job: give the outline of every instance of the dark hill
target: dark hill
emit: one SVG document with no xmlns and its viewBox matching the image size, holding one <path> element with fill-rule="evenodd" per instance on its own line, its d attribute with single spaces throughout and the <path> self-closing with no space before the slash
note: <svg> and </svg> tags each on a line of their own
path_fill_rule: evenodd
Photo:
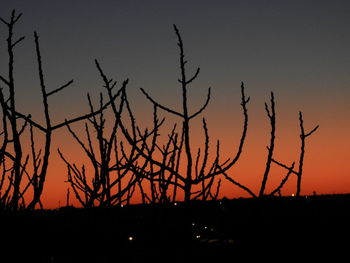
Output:
<svg viewBox="0 0 350 263">
<path fill-rule="evenodd" d="M 256 262 L 267 259 L 274 262 L 284 262 L 293 259 L 303 262 L 307 257 L 312 263 L 317 258 L 328 258 L 337 263 L 336 257 L 347 256 L 350 246 L 350 195 L 323 195 L 325 196 L 292 197 L 253 199 L 239 199 L 201 202 L 197 201 L 188 204 L 182 203 L 163 205 L 136 205 L 106 209 L 87 209 L 65 208 L 57 210 L 46 210 L 11 212 L 0 211 L 1 235 L 1 262 L 135 262 L 198 262 L 211 260 L 225 262 Z"/>
</svg>

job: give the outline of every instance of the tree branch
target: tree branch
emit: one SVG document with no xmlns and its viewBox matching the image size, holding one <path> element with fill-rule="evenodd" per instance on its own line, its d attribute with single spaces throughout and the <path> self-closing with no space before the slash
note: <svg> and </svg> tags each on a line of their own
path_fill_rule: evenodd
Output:
<svg viewBox="0 0 350 263">
<path fill-rule="evenodd" d="M 145 95 L 147 99 L 151 101 L 154 105 L 168 112 L 181 117 L 183 118 L 184 117 L 183 114 L 180 113 L 171 109 L 160 104 L 151 98 L 147 92 L 142 88 L 140 88 L 140 89 L 144 95 Z"/>
<path fill-rule="evenodd" d="M 207 98 L 203 106 L 195 113 L 190 116 L 189 115 L 189 119 L 191 119 L 195 117 L 201 113 L 207 106 L 210 100 L 211 90 L 209 87 L 208 91 Z"/>
<path fill-rule="evenodd" d="M 288 172 L 287 174 L 281 182 L 279 186 L 273 191 L 270 194 L 270 196 L 272 196 L 276 194 L 277 192 L 281 192 L 280 191 L 284 185 L 288 180 L 290 175 L 294 172 L 293 170 L 295 163 L 294 161 L 291 166 L 292 167 L 286 167 L 288 168 Z"/>
<path fill-rule="evenodd" d="M 52 91 L 47 93 L 47 97 L 48 97 L 53 94 L 58 92 L 69 86 L 73 83 L 73 80 L 70 80 L 70 81 L 58 88 Z"/>
</svg>

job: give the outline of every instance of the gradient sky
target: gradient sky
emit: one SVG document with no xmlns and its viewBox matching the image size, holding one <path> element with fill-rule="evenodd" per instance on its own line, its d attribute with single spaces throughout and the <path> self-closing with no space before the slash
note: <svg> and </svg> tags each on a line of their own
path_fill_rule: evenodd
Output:
<svg viewBox="0 0 350 263">
<path fill-rule="evenodd" d="M 310 129 L 319 124 L 320 128 L 307 142 L 302 194 L 321 193 L 342 193 L 350 191 L 350 116 L 350 31 L 350 2 L 334 0 L 252 1 L 187 1 L 183 0 L 171 1 L 152 0 L 146 1 L 94 1 L 82 0 L 38 1 L 3 0 L 1 4 L 0 17 L 8 18 L 13 8 L 24 14 L 16 30 L 17 36 L 25 35 L 26 39 L 16 50 L 17 101 L 22 112 L 32 113 L 38 121 L 42 120 L 33 36 L 34 29 L 39 33 L 48 89 L 54 89 L 71 79 L 75 81 L 73 87 L 50 100 L 53 121 L 58 122 L 87 111 L 86 93 L 98 94 L 102 89 L 98 73 L 94 65 L 94 58 L 98 59 L 108 75 L 119 81 L 130 78 L 129 94 L 138 119 L 146 128 L 151 108 L 138 89 L 143 87 L 159 101 L 174 108 L 180 108 L 180 88 L 177 82 L 179 74 L 177 41 L 171 25 L 175 23 L 179 28 L 183 38 L 190 73 L 199 66 L 201 70 L 199 77 L 190 89 L 191 109 L 197 108 L 205 99 L 207 87 L 212 87 L 212 99 L 204 114 L 207 120 L 212 140 L 220 139 L 223 145 L 223 153 L 228 156 L 236 150 L 241 130 L 242 119 L 240 107 L 240 82 L 245 81 L 246 93 L 252 98 L 249 107 L 250 121 L 246 147 L 239 164 L 229 173 L 257 193 L 263 173 L 269 136 L 268 121 L 264 109 L 264 102 L 269 100 L 270 91 L 274 91 L 276 96 L 277 124 L 276 158 L 289 164 L 298 160 L 299 141 L 298 136 L 298 110 L 303 111 L 306 129 Z M 77 151 L 64 130 L 55 135 L 50 167 L 43 199 L 45 207 L 54 207 L 65 201 L 66 175 L 64 165 L 57 155 L 55 150 L 59 145 L 64 152 L 73 154 Z M 0 26 L 0 74 L 6 75 L 6 27 Z M 246 196 L 244 192 L 228 183 L 224 183 L 221 196 L 231 197 Z M 284 170 L 272 169 L 270 188 L 281 180 Z M 290 181 L 283 193 L 292 194 L 295 190 L 295 180 Z"/>
</svg>

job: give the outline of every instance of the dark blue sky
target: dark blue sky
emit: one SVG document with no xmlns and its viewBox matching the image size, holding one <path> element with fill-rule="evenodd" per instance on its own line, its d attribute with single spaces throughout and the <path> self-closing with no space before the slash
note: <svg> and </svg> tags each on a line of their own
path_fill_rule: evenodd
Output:
<svg viewBox="0 0 350 263">
<path fill-rule="evenodd" d="M 180 1 L 34 1 L 3 1 L 0 15 L 7 17 L 13 7 L 24 14 L 17 32 L 27 36 L 26 42 L 18 49 L 19 57 L 23 51 L 28 58 L 33 52 L 32 31 L 37 30 L 40 35 L 48 74 L 59 82 L 58 74 L 63 78 L 72 77 L 83 82 L 94 75 L 93 59 L 98 58 L 109 72 L 117 78 L 130 77 L 135 84 L 152 85 L 155 90 L 165 82 L 172 86 L 171 79 L 177 76 L 177 49 L 172 24 L 176 23 L 182 32 L 188 57 L 194 68 L 198 65 L 202 68 L 203 74 L 199 80 L 203 85 L 218 86 L 228 83 L 234 85 L 243 80 L 250 84 L 251 88 L 261 90 L 263 95 L 267 89 L 286 92 L 291 89 L 293 94 L 299 94 L 302 90 L 308 97 L 318 89 L 321 93 L 330 88 L 345 92 L 344 84 L 348 84 L 350 35 L 348 30 L 350 5 L 349 1 Z M 29 59 L 23 59 L 27 64 Z"/>
<path fill-rule="evenodd" d="M 243 79 L 260 97 L 270 90 L 299 97 L 301 92 L 308 97 L 316 92 L 327 100 L 329 91 L 345 92 L 348 81 L 350 59 L 349 53 L 350 37 L 348 28 L 350 5 L 349 1 L 105 1 L 66 1 L 3 1 L 0 15 L 7 17 L 13 7 L 24 14 L 16 33 L 26 35 L 27 39 L 19 49 L 18 63 L 21 57 L 24 63 L 30 63 L 33 54 L 32 31 L 37 30 L 40 35 L 48 78 L 55 82 L 64 81 L 68 78 L 73 78 L 84 86 L 96 79 L 93 59 L 98 58 L 108 71 L 116 78 L 130 77 L 135 86 L 151 86 L 158 93 L 162 92 L 161 85 L 176 85 L 177 69 L 177 53 L 176 40 L 171 24 L 176 23 L 182 32 L 185 43 L 186 52 L 193 68 L 200 65 L 202 73 L 197 85 L 216 86 L 220 94 L 222 86 L 235 85 Z M 4 33 L 2 26 L 0 33 Z"/>
</svg>

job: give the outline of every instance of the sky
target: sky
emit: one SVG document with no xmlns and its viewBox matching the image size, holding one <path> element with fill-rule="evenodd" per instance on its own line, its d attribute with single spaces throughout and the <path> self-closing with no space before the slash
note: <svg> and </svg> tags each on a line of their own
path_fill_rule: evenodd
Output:
<svg viewBox="0 0 350 263">
<path fill-rule="evenodd" d="M 152 116 L 151 105 L 139 91 L 142 87 L 157 100 L 175 109 L 181 109 L 181 90 L 177 80 L 180 76 L 177 40 L 172 25 L 176 24 L 182 35 L 189 74 L 200 67 L 200 74 L 189 90 L 190 110 L 195 111 L 205 100 L 208 87 L 212 89 L 212 97 L 209 105 L 202 116 L 206 118 L 213 144 L 211 149 L 215 149 L 215 140 L 220 139 L 223 156 L 232 156 L 237 150 L 243 121 L 240 106 L 240 82 L 245 82 L 246 94 L 250 97 L 248 134 L 243 154 L 237 165 L 228 174 L 257 193 L 264 171 L 269 140 L 269 125 L 263 103 L 269 101 L 270 91 L 274 92 L 276 100 L 277 126 L 275 158 L 289 164 L 298 160 L 299 148 L 299 133 L 298 112 L 303 111 L 306 130 L 310 130 L 317 125 L 321 127 L 307 141 L 302 190 L 302 194 L 322 194 L 345 193 L 350 192 L 350 117 L 350 36 L 348 28 L 350 21 L 350 2 L 337 0 L 291 1 L 265 1 L 261 0 L 235 1 L 184 0 L 172 1 L 151 0 L 147 1 L 92 1 L 86 0 L 34 1 L 2 0 L 0 17 L 8 18 L 13 8 L 24 14 L 14 32 L 18 37 L 25 35 L 25 40 L 16 48 L 15 61 L 16 97 L 19 110 L 30 113 L 41 123 L 43 119 L 36 66 L 33 30 L 37 31 L 39 36 L 48 90 L 53 90 L 73 78 L 74 85 L 50 100 L 50 111 L 56 123 L 88 111 L 86 96 L 88 92 L 96 97 L 103 89 L 93 59 L 98 59 L 108 75 L 120 83 L 129 77 L 128 94 L 137 119 L 142 126 L 147 127 Z M 64 203 L 67 185 L 65 166 L 56 151 L 57 146 L 73 160 L 80 155 L 79 148 L 63 129 L 54 134 L 50 166 L 43 198 L 44 207 L 52 208 Z M 5 76 L 7 63 L 6 44 L 6 30 L 3 24 L 0 28 L 0 74 Z M 227 182 L 223 182 L 220 197 L 247 197 L 245 192 Z M 273 167 L 267 188 L 272 189 L 283 177 L 286 171 Z M 200 120 L 193 123 L 192 138 L 197 145 L 204 140 Z M 293 177 L 282 192 L 289 195 L 295 193 L 295 179 Z M 170 121 L 175 121 L 166 114 L 162 113 Z"/>
</svg>

